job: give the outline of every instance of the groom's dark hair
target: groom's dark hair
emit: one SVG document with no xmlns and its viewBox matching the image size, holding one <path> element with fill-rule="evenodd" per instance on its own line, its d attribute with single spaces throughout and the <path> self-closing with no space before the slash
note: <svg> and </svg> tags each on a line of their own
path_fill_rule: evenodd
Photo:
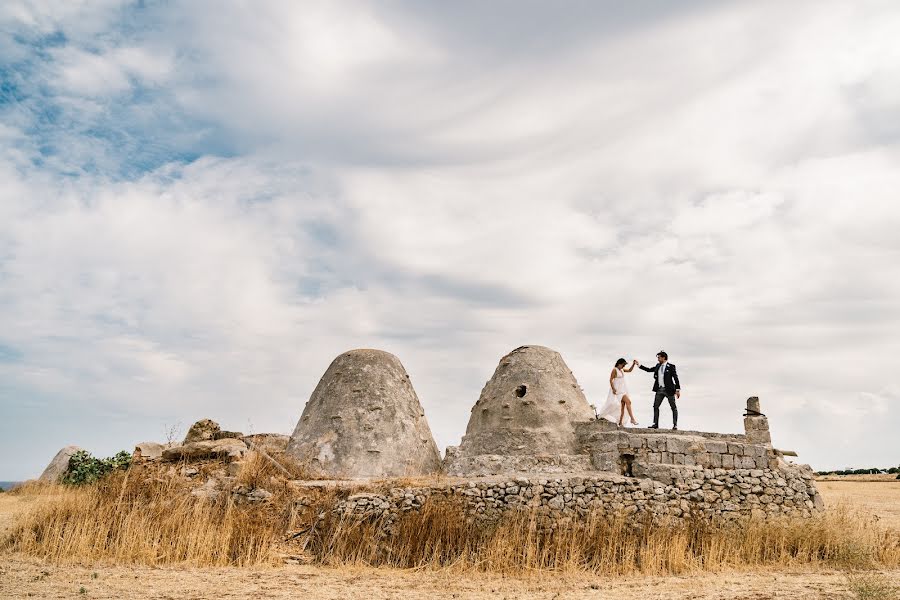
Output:
<svg viewBox="0 0 900 600">
<path fill-rule="evenodd" d="M 615 366 L 618 367 L 619 365 L 623 365 L 627 364 L 627 361 L 623 358 L 621 358 L 616 361 Z"/>
<path fill-rule="evenodd" d="M 657 356 L 660 356 L 667 360 L 668 360 L 668 356 L 666 352 L 665 351 L 661 351 L 657 353 Z"/>
</svg>

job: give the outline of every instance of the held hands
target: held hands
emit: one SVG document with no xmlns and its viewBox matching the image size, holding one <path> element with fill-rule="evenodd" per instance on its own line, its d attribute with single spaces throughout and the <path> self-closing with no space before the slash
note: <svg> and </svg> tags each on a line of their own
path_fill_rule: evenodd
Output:
<svg viewBox="0 0 900 600">
<path fill-rule="evenodd" d="M 636 359 L 634 359 L 632 363 L 632 366 L 636 366 L 640 364 L 638 360 Z"/>
<path fill-rule="evenodd" d="M 676 399 L 680 399 L 681 393 L 681 391 L 677 389 L 675 393 Z"/>
</svg>

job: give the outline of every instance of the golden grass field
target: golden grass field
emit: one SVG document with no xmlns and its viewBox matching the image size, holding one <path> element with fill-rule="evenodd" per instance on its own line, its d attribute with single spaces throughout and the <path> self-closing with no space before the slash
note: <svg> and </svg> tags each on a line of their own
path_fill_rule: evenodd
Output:
<svg viewBox="0 0 900 600">
<path fill-rule="evenodd" d="M 133 564 L 144 560 L 146 548 L 135 542 L 115 547 L 123 556 L 89 559 L 89 547 L 68 548 L 61 554 L 82 556 L 73 563 L 6 548 L 0 556 L 0 597 L 67 598 L 341 598 L 405 599 L 434 598 L 540 598 L 707 599 L 760 600 L 769 598 L 826 599 L 849 598 L 891 600 L 899 597 L 888 588 L 900 578 L 899 547 L 883 554 L 878 564 L 871 564 L 873 549 L 887 539 L 873 535 L 874 530 L 900 530 L 900 481 L 820 481 L 819 488 L 835 515 L 848 506 L 879 517 L 877 522 L 865 516 L 829 521 L 829 531 L 843 526 L 853 530 L 822 541 L 823 532 L 782 534 L 782 541 L 816 543 L 821 553 L 833 552 L 830 559 L 820 560 L 808 554 L 776 554 L 760 559 L 756 550 L 745 555 L 757 557 L 755 565 L 747 566 L 720 551 L 720 562 L 714 565 L 683 564 L 672 557 L 652 568 L 657 570 L 682 571 L 678 574 L 654 575 L 636 571 L 615 575 L 605 574 L 604 564 L 594 572 L 573 568 L 568 556 L 558 560 L 554 571 L 515 567 L 499 574 L 468 563 L 405 569 L 361 566 L 346 554 L 342 566 L 258 563 L 249 567 L 187 566 L 183 564 L 152 566 Z M 26 494 L 0 494 L 0 534 L 5 537 L 42 503 L 59 502 L 50 495 Z M 127 539 L 152 538 L 160 533 L 144 529 L 152 523 L 136 521 L 119 527 L 134 527 Z M 196 546 L 210 543 L 196 527 L 189 527 Z M 684 550 L 678 543 L 654 546 L 675 554 Z M 87 500 L 68 497 L 75 511 Z M 121 512 L 127 496 L 112 496 Z M 748 547 L 760 541 L 749 535 L 740 543 Z M 217 541 L 226 536 L 223 531 L 209 531 Z M 584 540 L 569 539 L 566 543 L 584 544 Z M 45 518 L 60 511 L 39 512 Z M 334 531 L 339 538 L 348 532 Z"/>
</svg>

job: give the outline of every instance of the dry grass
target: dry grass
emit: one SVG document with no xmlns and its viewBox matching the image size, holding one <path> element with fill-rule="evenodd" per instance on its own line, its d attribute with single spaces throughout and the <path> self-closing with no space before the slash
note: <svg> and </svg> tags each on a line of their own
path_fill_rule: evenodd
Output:
<svg viewBox="0 0 900 600">
<path fill-rule="evenodd" d="M 828 506 L 847 503 L 871 512 L 879 516 L 881 525 L 900 529 L 900 481 L 863 481 L 844 479 L 817 482 L 817 487 L 825 498 Z"/>
<path fill-rule="evenodd" d="M 243 506 L 236 504 L 227 493 L 212 501 L 190 496 L 190 488 L 176 478 L 140 479 L 133 470 L 115 474 L 95 485 L 80 488 L 46 485 L 27 491 L 37 500 L 20 517 L 0 546 L 12 550 L 54 561 L 92 562 L 97 561 L 152 565 L 182 563 L 213 566 L 266 564 L 276 559 L 272 543 L 287 529 L 290 514 L 285 514 L 285 505 Z"/>
<path fill-rule="evenodd" d="M 858 600 L 897 600 L 900 596 L 900 588 L 896 587 L 891 580 L 879 573 L 873 572 L 851 572 L 846 575 L 847 580 L 847 584 L 850 590 Z"/>
<path fill-rule="evenodd" d="M 900 565 L 900 532 L 883 528 L 872 518 L 844 507 L 816 519 L 754 523 L 718 528 L 699 518 L 678 525 L 654 526 L 627 518 L 611 519 L 596 517 L 559 524 L 553 531 L 540 528 L 535 514 L 521 512 L 492 527 L 475 527 L 453 502 L 428 502 L 420 512 L 409 513 L 393 524 L 393 534 L 387 537 L 379 520 L 339 517 L 328 510 L 343 491 L 304 490 L 305 501 L 264 461 L 249 457 L 235 483 L 250 487 L 261 485 L 275 494 L 271 501 L 260 505 L 237 504 L 227 492 L 212 500 L 191 497 L 189 484 L 180 477 L 164 477 L 138 466 L 89 487 L 36 486 L 18 492 L 34 499 L 0 543 L 2 548 L 57 562 L 216 566 L 269 565 L 278 562 L 283 553 L 304 554 L 316 563 L 331 565 L 360 565 L 512 574 L 548 570 L 571 573 L 662 575 L 763 567 L 827 566 L 851 569 L 896 568 Z"/>
<path fill-rule="evenodd" d="M 552 530 L 542 530 L 534 513 L 519 513 L 494 527 L 473 527 L 458 508 L 449 503 L 430 503 L 419 513 L 412 513 L 398 522 L 391 538 L 382 536 L 382 523 L 327 516 L 311 538 L 308 548 L 318 562 L 331 565 L 368 565 L 404 568 L 450 568 L 512 574 L 540 570 L 622 575 L 636 573 L 659 575 L 742 568 L 822 565 L 844 568 L 900 567 L 900 533 L 879 529 L 872 520 L 843 508 L 816 519 L 745 523 L 728 527 L 715 526 L 699 518 L 681 524 L 656 527 L 626 518 L 611 519 L 596 517 L 565 523 Z"/>
</svg>

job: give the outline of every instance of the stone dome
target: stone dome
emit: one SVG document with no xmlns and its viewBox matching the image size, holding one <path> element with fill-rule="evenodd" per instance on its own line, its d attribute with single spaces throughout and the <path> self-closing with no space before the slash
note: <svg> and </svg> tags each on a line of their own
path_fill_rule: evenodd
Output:
<svg viewBox="0 0 900 600">
<path fill-rule="evenodd" d="M 425 417 L 423 409 L 403 366 L 397 357 L 384 351 L 369 349 L 356 349 L 342 354 L 333 361 L 314 390 L 288 443 L 287 452 L 323 475 L 340 478 L 389 477 L 415 476 L 438 472 L 441 467 L 440 456 Z"/>
<path fill-rule="evenodd" d="M 574 376 L 557 351 L 541 346 L 521 346 L 503 357 L 490 380 L 485 385 L 472 411 L 459 451 L 462 456 L 487 455 L 533 455 L 576 454 L 574 424 L 591 420 L 594 414 Z"/>
</svg>

